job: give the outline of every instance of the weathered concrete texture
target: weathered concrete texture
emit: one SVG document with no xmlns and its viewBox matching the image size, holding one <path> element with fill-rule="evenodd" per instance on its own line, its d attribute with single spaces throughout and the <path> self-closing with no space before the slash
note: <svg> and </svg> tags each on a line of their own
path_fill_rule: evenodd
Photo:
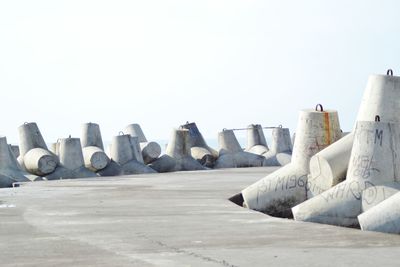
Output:
<svg viewBox="0 0 400 267">
<path fill-rule="evenodd" d="M 103 150 L 101 148 L 94 146 L 88 146 L 82 148 L 83 155 L 84 159 L 85 167 L 92 171 L 96 172 L 103 169 L 107 167 L 107 166 L 110 162 L 110 160 Z"/>
<path fill-rule="evenodd" d="M 357 117 L 357 121 L 374 121 L 376 115 L 380 115 L 380 120 L 384 122 L 400 122 L 398 114 L 400 111 L 400 76 L 378 75 L 370 75 L 363 96 Z"/>
<path fill-rule="evenodd" d="M 288 128 L 277 127 L 277 128 L 272 129 L 272 135 L 271 146 L 270 150 L 262 155 L 266 158 L 266 166 L 285 166 L 291 162 L 292 149 L 292 144 L 290 136 L 290 132 Z"/>
<path fill-rule="evenodd" d="M 10 187 L 16 182 L 25 182 L 29 181 L 27 173 L 22 170 L 19 165 L 14 155 L 11 150 L 11 147 L 7 143 L 6 137 L 0 137 L 0 188 L 5 187 Z"/>
<path fill-rule="evenodd" d="M 110 163 L 110 159 L 104 151 L 104 148 L 99 125 L 95 123 L 86 123 L 82 125 L 81 144 L 85 167 L 94 172 L 97 172 L 104 169 Z M 114 172 L 115 176 L 121 172 Z M 112 173 L 108 172 L 108 175 L 112 175 Z"/>
<path fill-rule="evenodd" d="M 260 124 L 252 124 L 247 127 L 247 142 L 246 151 L 255 153 L 260 155 L 266 152 L 268 152 L 269 149 L 266 140 L 262 127 Z M 254 149 L 254 152 L 251 150 Z"/>
<path fill-rule="evenodd" d="M 190 153 L 192 157 L 198 161 L 204 166 L 209 168 L 213 168 L 216 160 L 218 156 L 218 152 L 212 148 L 208 146 L 197 126 L 194 122 L 190 123 L 188 122 L 185 124 L 180 126 L 181 129 L 186 129 L 189 131 L 188 144 L 190 148 Z"/>
<path fill-rule="evenodd" d="M 189 130 L 185 129 L 173 129 L 170 140 L 166 149 L 166 154 L 162 156 L 158 159 L 150 164 L 149 166 L 159 172 L 187 171 L 196 170 L 203 170 L 208 169 L 203 166 L 195 159 L 191 155 L 189 140 Z"/>
<path fill-rule="evenodd" d="M 349 161 L 353 144 L 354 134 L 350 133 L 326 148 L 319 152 L 310 159 L 310 174 L 308 180 L 310 185 L 307 192 L 307 197 L 310 198 L 319 194 L 327 190 L 345 180 Z"/>
<path fill-rule="evenodd" d="M 381 122 L 360 121 L 356 124 L 353 147 L 351 154 L 350 162 L 345 181 L 339 184 L 317 196 L 308 200 L 293 208 L 293 213 L 296 220 L 315 222 L 344 226 L 358 226 L 357 216 L 362 213 L 362 194 L 365 189 L 380 185 L 391 184 L 397 181 L 400 171 L 400 164 L 397 157 L 400 153 L 400 124 Z"/>
<path fill-rule="evenodd" d="M 96 173 L 91 171 L 85 167 L 84 162 L 80 140 L 79 138 L 73 138 L 63 138 L 59 140 L 59 157 L 60 163 L 56 170 L 45 177 L 50 180 L 59 179 L 84 178 L 82 177 L 97 177 Z"/>
<path fill-rule="evenodd" d="M 276 172 L 269 175 L 244 189 L 242 192 L 245 207 L 264 212 L 271 215 L 283 217 L 291 217 L 292 213 L 291 208 L 296 205 L 306 200 L 307 178 L 309 171 L 309 161 L 312 156 L 321 150 L 339 139 L 341 135 L 337 111 L 330 110 L 326 111 L 310 110 L 304 110 L 300 112 L 296 133 L 297 133 L 296 141 L 293 150 L 292 162 Z"/>
<path fill-rule="evenodd" d="M 265 166 L 265 157 L 251 153 L 243 151 L 233 131 L 234 130 L 224 130 L 218 134 L 219 150 L 219 156 L 215 164 L 214 168 L 231 168 L 252 167 L 256 167 Z"/>
<path fill-rule="evenodd" d="M 110 152 L 112 160 L 121 167 L 123 174 L 130 174 L 151 173 L 156 172 L 151 168 L 145 165 L 141 156 L 140 150 L 138 142 L 138 137 L 133 137 L 128 134 L 124 135 L 114 136 L 112 141 L 111 152 Z M 112 167 L 116 170 L 118 169 L 114 163 Z"/>
<path fill-rule="evenodd" d="M 360 215 L 358 217 L 359 222 L 362 230 L 371 231 L 376 231 L 380 232 L 400 234 L 400 193 L 397 193 L 392 196 L 376 205 Z"/>
<path fill-rule="evenodd" d="M 161 148 L 159 144 L 153 141 L 149 142 L 145 136 L 139 124 L 129 124 L 125 129 L 125 133 L 138 138 L 138 141 L 140 146 L 143 159 L 144 163 L 148 164 L 152 162 L 158 158 L 161 154 Z"/>
<path fill-rule="evenodd" d="M 104 151 L 104 148 L 100 129 L 99 125 L 95 123 L 86 123 L 82 124 L 81 142 L 82 148 L 86 147 L 93 146 L 97 147 Z"/>
<path fill-rule="evenodd" d="M 20 143 L 20 155 L 18 161 L 21 167 L 25 170 L 35 175 L 42 176 L 46 175 L 53 172 L 58 164 L 58 160 L 56 155 L 49 151 L 44 140 L 36 123 L 25 123 L 18 128 Z"/>
<path fill-rule="evenodd" d="M 140 266 L 169 266 L 173 267 L 190 266 L 333 266 L 398 266 L 398 253 L 400 249 L 400 236 L 369 232 L 330 226 L 298 222 L 270 217 L 266 215 L 236 206 L 226 199 L 250 183 L 276 168 L 247 168 L 237 169 L 138 175 L 127 177 L 100 177 L 96 179 L 67 180 L 33 183 L 17 188 L 0 190 L 0 261 L 2 266 Z"/>
</svg>

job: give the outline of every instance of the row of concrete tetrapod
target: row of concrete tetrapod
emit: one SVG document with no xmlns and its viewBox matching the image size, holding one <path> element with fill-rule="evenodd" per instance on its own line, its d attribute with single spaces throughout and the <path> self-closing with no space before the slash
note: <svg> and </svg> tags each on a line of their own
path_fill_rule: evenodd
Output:
<svg viewBox="0 0 400 267">
<path fill-rule="evenodd" d="M 284 164 L 289 160 L 270 160 L 284 154 L 290 157 L 291 149 L 291 143 L 288 129 L 280 127 L 273 129 L 273 149 L 269 150 L 260 125 L 252 125 L 248 127 L 248 150 L 257 147 L 264 146 L 262 153 L 244 151 L 240 146 L 232 130 L 225 130 L 219 133 L 220 150 L 217 151 L 208 146 L 195 123 L 186 123 L 178 129 L 174 129 L 164 155 L 161 156 L 161 146 L 155 142 L 148 142 L 139 124 L 130 124 L 117 136 L 113 137 L 108 154 L 105 152 L 99 125 L 94 123 L 83 124 L 81 138 L 62 138 L 48 148 L 36 123 L 25 123 L 18 128 L 20 143 L 20 147 L 8 146 L 5 136 L 2 140 L 5 147 L 0 159 L 4 158 L 1 163 L 0 174 L 5 173 L 5 177 L 0 179 L 0 187 L 10 186 L 15 182 L 20 182 L 47 179 L 47 180 L 104 176 L 114 176 L 128 174 L 198 170 L 202 170 L 210 168 L 247 167 Z M 16 170 L 13 176 L 8 170 Z M 19 162 L 14 158 L 15 153 Z M 265 152 L 268 156 L 264 156 Z"/>
<path fill-rule="evenodd" d="M 360 227 L 364 230 L 369 230 L 400 234 L 400 165 L 400 96 L 400 77 L 393 76 L 391 70 L 385 75 L 371 75 L 360 106 L 355 126 L 352 132 L 342 136 L 336 111 L 327 111 L 319 107 L 315 110 L 301 110 L 297 130 L 297 134 L 291 163 L 246 188 L 239 194 L 231 198 L 235 202 L 249 208 L 267 213 L 274 216 L 287 217 L 293 216 L 295 220 L 329 224 L 350 227 Z"/>
</svg>

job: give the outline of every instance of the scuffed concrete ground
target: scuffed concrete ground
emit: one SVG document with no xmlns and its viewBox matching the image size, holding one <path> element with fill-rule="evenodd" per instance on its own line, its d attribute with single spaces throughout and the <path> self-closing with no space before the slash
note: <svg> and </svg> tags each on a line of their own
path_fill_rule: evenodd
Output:
<svg viewBox="0 0 400 267">
<path fill-rule="evenodd" d="M 248 185 L 270 173 L 276 168 L 248 168 L 147 175 L 29 183 L 17 188 L 0 190 L 0 266 L 282 266 L 398 266 L 400 249 L 400 236 L 368 232 L 325 225 L 297 222 L 291 220 L 274 218 L 260 213 L 238 207 L 227 199 Z"/>
</svg>

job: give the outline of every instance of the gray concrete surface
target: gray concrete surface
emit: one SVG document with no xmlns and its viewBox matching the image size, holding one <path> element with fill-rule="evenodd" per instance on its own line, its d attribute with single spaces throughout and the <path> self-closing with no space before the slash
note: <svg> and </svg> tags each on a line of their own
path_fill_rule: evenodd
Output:
<svg viewBox="0 0 400 267">
<path fill-rule="evenodd" d="M 400 236 L 369 232 L 326 225 L 298 222 L 290 220 L 273 218 L 258 212 L 238 207 L 227 199 L 249 184 L 257 180 L 276 169 L 267 167 L 158 174 L 150 174 L 116 177 L 102 177 L 93 179 L 60 180 L 29 183 L 18 188 L 0 189 L 0 266 L 195 266 L 397 266 L 400 249 Z"/>
</svg>

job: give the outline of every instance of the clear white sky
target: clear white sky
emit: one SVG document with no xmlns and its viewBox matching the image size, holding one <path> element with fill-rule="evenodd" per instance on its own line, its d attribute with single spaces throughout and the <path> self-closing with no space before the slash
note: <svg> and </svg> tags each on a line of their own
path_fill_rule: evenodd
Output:
<svg viewBox="0 0 400 267">
<path fill-rule="evenodd" d="M 18 141 L 17 127 L 27 121 L 37 122 L 47 142 L 71 135 L 79 137 L 81 122 L 99 122 L 104 140 L 109 140 L 129 123 L 140 123 L 148 139 L 168 139 L 171 129 L 187 121 L 195 121 L 205 137 L 214 138 L 222 128 L 243 127 L 253 122 L 266 126 L 282 124 L 295 130 L 299 109 L 312 108 L 319 102 L 325 107 L 338 110 L 343 130 L 349 130 L 353 125 L 368 75 L 374 73 L 385 73 L 387 68 L 392 68 L 396 74 L 400 74 L 400 1 L 337 0 L 333 1 L 276 0 L 272 1 L 230 0 L 172 1 L 168 0 L 114 1 L 1 0 L 0 5 L 0 78 L 1 100 L 0 133 L 14 143 Z"/>
</svg>

